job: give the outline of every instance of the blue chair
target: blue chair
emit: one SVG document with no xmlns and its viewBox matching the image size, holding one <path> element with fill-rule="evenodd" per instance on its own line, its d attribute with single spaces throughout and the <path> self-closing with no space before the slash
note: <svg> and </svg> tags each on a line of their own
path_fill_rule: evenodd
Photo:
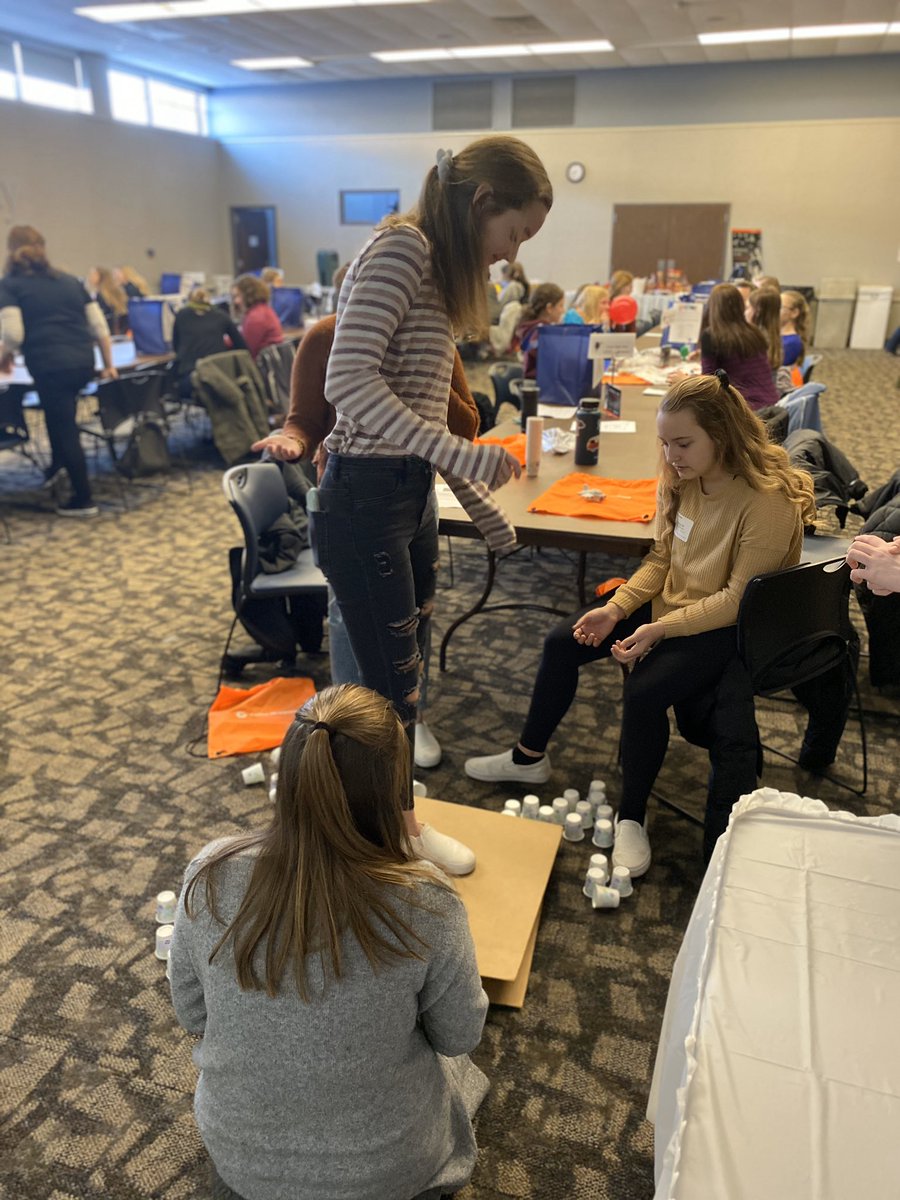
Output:
<svg viewBox="0 0 900 1200">
<path fill-rule="evenodd" d="M 810 382 L 814 368 L 822 360 L 822 355 L 818 354 L 808 354 L 804 357 L 801 369 L 802 382 L 804 385 Z"/>
<path fill-rule="evenodd" d="M 283 326 L 294 328 L 302 326 L 302 318 L 304 303 L 304 294 L 302 289 L 295 287 L 273 287 L 271 291 L 271 305 Z"/>
<path fill-rule="evenodd" d="M 788 434 L 800 429 L 811 429 L 823 433 L 819 408 L 819 398 L 828 390 L 825 384 L 810 382 L 782 397 L 777 406 L 787 408 L 789 417 Z"/>
<path fill-rule="evenodd" d="M 161 356 L 171 352 L 171 341 L 166 338 L 164 327 L 164 315 L 167 302 L 159 299 L 131 299 L 128 303 L 129 324 L 133 335 L 135 352 L 139 355 Z"/>
</svg>

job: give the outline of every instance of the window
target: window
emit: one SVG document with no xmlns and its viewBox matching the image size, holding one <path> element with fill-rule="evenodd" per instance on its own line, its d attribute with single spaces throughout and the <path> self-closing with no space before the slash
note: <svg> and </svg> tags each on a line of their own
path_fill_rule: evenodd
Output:
<svg viewBox="0 0 900 1200">
<path fill-rule="evenodd" d="M 362 191 L 351 190 L 340 192 L 341 223 L 374 226 L 389 214 L 398 212 L 400 207 L 400 194 L 398 190 Z"/>
<path fill-rule="evenodd" d="M 127 122 L 186 133 L 203 135 L 207 133 L 206 94 L 201 92 L 117 70 L 109 70 L 108 81 L 111 111 L 114 119 Z"/>
<path fill-rule="evenodd" d="M 20 99 L 29 103 L 76 112 L 93 113 L 93 98 L 90 89 L 84 85 L 81 62 L 79 57 L 59 52 L 40 50 L 14 42 L 12 47 Z"/>
</svg>

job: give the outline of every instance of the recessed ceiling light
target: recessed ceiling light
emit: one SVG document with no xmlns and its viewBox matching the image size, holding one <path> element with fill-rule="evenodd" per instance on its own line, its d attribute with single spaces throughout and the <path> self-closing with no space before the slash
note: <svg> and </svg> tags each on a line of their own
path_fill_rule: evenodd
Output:
<svg viewBox="0 0 900 1200">
<path fill-rule="evenodd" d="M 558 42 L 531 44 L 526 43 L 482 46 L 464 46 L 410 50 L 375 52 L 370 56 L 381 62 L 386 63 L 462 60 L 490 58 L 534 56 L 604 52 L 614 50 L 613 45 L 604 39 L 578 42 Z"/>
<path fill-rule="evenodd" d="M 232 60 L 232 65 L 247 70 L 288 70 L 298 68 L 308 68 L 314 65 L 311 61 L 295 56 L 280 57 Z"/>
<path fill-rule="evenodd" d="M 792 38 L 797 39 L 830 38 L 878 36 L 888 33 L 888 25 L 885 21 L 881 23 L 869 23 L 847 24 L 796 27 L 792 28 Z"/>
<path fill-rule="evenodd" d="M 103 23 L 117 23 L 254 14 L 270 11 L 296 11 L 314 9 L 322 9 L 428 3 L 434 0 L 166 0 L 162 2 L 143 2 L 78 7 L 74 14 Z"/>
<path fill-rule="evenodd" d="M 790 28 L 772 28 L 770 29 L 705 33 L 698 35 L 698 40 L 701 45 L 718 45 L 739 44 L 755 42 L 765 42 L 786 41 L 790 39 Z"/>
</svg>

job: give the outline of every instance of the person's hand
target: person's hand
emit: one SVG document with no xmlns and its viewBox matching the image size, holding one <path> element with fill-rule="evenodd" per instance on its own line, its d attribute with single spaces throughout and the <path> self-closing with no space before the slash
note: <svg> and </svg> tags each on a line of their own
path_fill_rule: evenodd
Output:
<svg viewBox="0 0 900 1200">
<path fill-rule="evenodd" d="M 615 642 L 611 648 L 612 656 L 622 665 L 634 662 L 644 657 L 661 640 L 665 637 L 665 627 L 659 622 L 652 622 L 638 627 L 631 636 Z"/>
<path fill-rule="evenodd" d="M 100 373 L 101 380 L 113 380 L 118 379 L 119 375 L 117 368 L 112 365 L 103 368 Z"/>
<path fill-rule="evenodd" d="M 484 479 L 490 491 L 494 491 L 505 485 L 514 476 L 517 480 L 521 475 L 522 468 L 517 458 L 511 455 L 503 446 L 489 445 L 484 448 L 489 451 L 488 462 L 488 477 Z"/>
<path fill-rule="evenodd" d="M 900 540 L 896 539 L 889 543 L 873 535 L 860 535 L 851 543 L 845 560 L 851 567 L 851 578 L 855 583 L 864 584 L 876 595 L 883 596 L 900 592 Z"/>
<path fill-rule="evenodd" d="M 581 616 L 573 626 L 573 635 L 576 641 L 585 646 L 599 646 L 612 632 L 616 624 L 623 619 L 624 615 L 617 605 L 610 603 L 603 606 L 593 609 Z"/>
<path fill-rule="evenodd" d="M 267 450 L 273 458 L 279 461 L 295 461 L 301 458 L 304 452 L 305 448 L 302 442 L 295 438 L 284 434 L 274 434 L 255 442 L 251 447 L 252 451 L 259 452 Z"/>
</svg>

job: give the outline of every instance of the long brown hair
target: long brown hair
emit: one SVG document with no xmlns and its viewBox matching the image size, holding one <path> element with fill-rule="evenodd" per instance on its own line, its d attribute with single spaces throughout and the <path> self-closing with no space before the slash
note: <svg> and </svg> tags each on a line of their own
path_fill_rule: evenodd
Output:
<svg viewBox="0 0 900 1200">
<path fill-rule="evenodd" d="M 634 277 L 632 273 L 621 269 L 613 272 L 609 285 L 609 299 L 613 301 L 618 295 L 630 294 L 630 290 L 633 284 Z"/>
<path fill-rule="evenodd" d="M 736 287 L 730 284 L 718 284 L 712 289 L 701 320 L 701 344 L 705 343 L 711 352 L 723 358 L 730 357 L 745 359 L 767 350 L 767 341 L 762 331 L 749 324 L 746 318 L 744 301 Z"/>
<path fill-rule="evenodd" d="M 539 201 L 550 211 L 553 199 L 552 185 L 540 159 L 530 147 L 515 137 L 495 135 L 478 139 L 455 155 L 443 151 L 441 165 L 432 167 L 426 175 L 417 206 L 407 214 L 387 216 L 378 229 L 411 223 L 421 230 L 429 242 L 435 283 L 456 336 L 482 337 L 488 326 L 487 304 L 481 230 L 483 219 Z M 482 185 L 488 191 L 476 206 L 475 194 Z"/>
<path fill-rule="evenodd" d="M 799 292 L 788 290 L 781 293 L 781 302 L 792 311 L 792 322 L 801 341 L 801 360 L 807 353 L 809 341 L 809 332 L 810 312 L 809 307 L 804 297 Z"/>
<path fill-rule="evenodd" d="M 449 883 L 412 857 L 400 800 L 411 792 L 411 766 L 406 733 L 389 702 L 369 689 L 345 684 L 318 693 L 301 709 L 283 741 L 273 818 L 267 829 L 236 837 L 212 852 L 186 888 L 185 907 L 190 918 L 197 913 L 196 888 L 204 881 L 206 909 L 225 929 L 210 956 L 210 962 L 230 942 L 239 987 L 276 995 L 289 968 L 301 999 L 310 1000 L 306 957 L 318 954 L 326 980 L 342 978 L 342 938 L 350 931 L 374 969 L 400 959 L 419 958 L 427 947 L 391 900 L 388 892 L 405 892 L 404 903 L 424 908 L 416 887 L 424 882 Z M 227 860 L 250 850 L 256 855 L 248 887 L 234 918 L 227 925 L 217 905 L 217 876 Z M 258 976 L 253 957 L 264 949 L 264 976 Z"/>
<path fill-rule="evenodd" d="M 123 265 L 118 269 L 124 282 L 131 285 L 136 288 L 142 297 L 147 297 L 150 293 L 150 288 L 147 281 L 133 266 L 127 265 Z"/>
<path fill-rule="evenodd" d="M 768 360 L 773 370 L 778 370 L 783 361 L 783 351 L 780 319 L 782 298 L 776 290 L 765 288 L 752 290 L 749 296 L 748 303 L 752 312 L 752 323 L 763 332 L 767 342 Z"/>
<path fill-rule="evenodd" d="M 116 280 L 112 270 L 104 267 L 94 267 L 97 274 L 97 291 L 100 296 L 116 316 L 123 316 L 128 310 L 128 296 L 124 289 Z"/>
<path fill-rule="evenodd" d="M 7 238 L 8 255 L 4 270 L 7 275 L 53 275 L 54 271 L 47 258 L 45 240 L 43 236 L 36 228 L 29 226 L 13 226 L 9 231 Z"/>
<path fill-rule="evenodd" d="M 717 376 L 693 376 L 676 383 L 662 400 L 659 411 L 669 413 L 688 410 L 714 443 L 718 460 L 727 472 L 741 476 L 755 491 L 768 492 L 780 491 L 799 507 L 804 525 L 813 525 L 816 513 L 812 481 L 808 474 L 793 467 L 784 448 L 771 444 L 766 426 L 734 386 L 724 387 Z M 660 482 L 662 529 L 674 526 L 682 483 L 663 455 L 660 466 Z"/>
<path fill-rule="evenodd" d="M 556 305 L 565 296 L 561 287 L 552 283 L 542 283 L 533 289 L 528 303 L 524 308 L 521 314 L 521 322 L 537 320 L 548 306 Z"/>
</svg>

